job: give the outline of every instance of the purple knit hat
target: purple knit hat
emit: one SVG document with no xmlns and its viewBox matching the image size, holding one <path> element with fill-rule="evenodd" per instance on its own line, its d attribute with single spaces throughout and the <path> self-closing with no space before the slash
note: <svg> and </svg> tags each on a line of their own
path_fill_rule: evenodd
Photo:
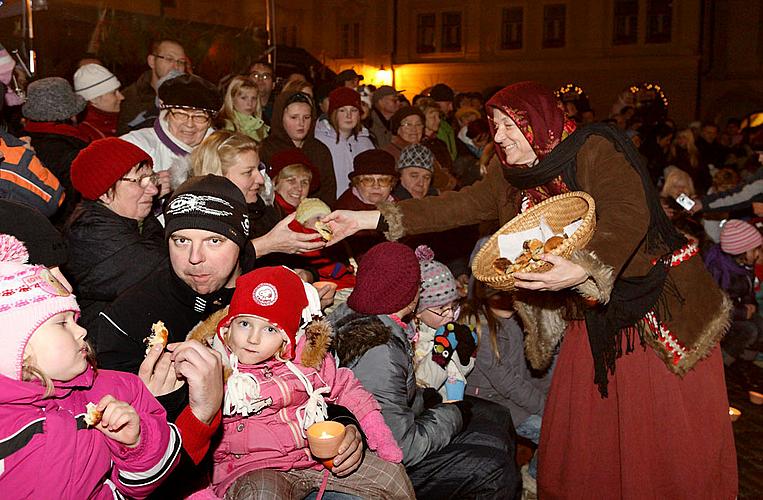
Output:
<svg viewBox="0 0 763 500">
<path fill-rule="evenodd" d="M 29 340 L 37 329 L 47 320 L 58 313 L 69 311 L 79 312 L 79 307 L 74 296 L 43 266 L 27 265 L 28 253 L 24 245 L 12 236 L 3 234 L 0 238 L 0 320 L 3 325 L 3 346 L 0 350 L 0 374 L 15 380 L 21 380 L 24 352 Z"/>
<path fill-rule="evenodd" d="M 434 260 L 434 252 L 427 245 L 420 245 L 415 249 L 415 254 L 419 261 L 421 273 L 421 292 L 416 312 L 420 312 L 427 308 L 444 306 L 449 304 L 460 297 L 457 292 L 457 283 L 451 271 L 443 264 Z"/>
<path fill-rule="evenodd" d="M 420 285 L 421 274 L 418 260 L 412 249 L 405 245 L 395 242 L 385 242 L 374 246 L 364 255 L 359 264 L 355 288 L 346 302 L 354 311 L 365 314 L 390 314 L 398 312 L 411 303 L 415 297 Z"/>
</svg>

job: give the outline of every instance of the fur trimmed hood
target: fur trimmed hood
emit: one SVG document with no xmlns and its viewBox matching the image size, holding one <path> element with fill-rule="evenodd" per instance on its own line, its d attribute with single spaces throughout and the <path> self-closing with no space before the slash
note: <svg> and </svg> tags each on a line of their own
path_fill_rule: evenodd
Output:
<svg viewBox="0 0 763 500">
<path fill-rule="evenodd" d="M 310 323 L 305 330 L 303 335 L 298 335 L 296 353 L 299 362 L 302 366 L 319 369 L 332 343 L 333 334 L 331 325 L 323 318 Z M 186 340 L 196 340 L 207 346 L 221 353 L 225 365 L 226 379 L 230 373 L 229 360 L 229 354 L 216 335 L 218 323 L 228 315 L 228 306 L 214 313 L 196 325 L 189 333 Z"/>
<path fill-rule="evenodd" d="M 377 317 L 361 314 L 346 308 L 346 314 L 340 318 L 331 318 L 335 329 L 334 345 L 339 359 L 340 366 L 347 366 L 374 347 L 386 344 L 392 336 L 392 330 Z"/>
</svg>

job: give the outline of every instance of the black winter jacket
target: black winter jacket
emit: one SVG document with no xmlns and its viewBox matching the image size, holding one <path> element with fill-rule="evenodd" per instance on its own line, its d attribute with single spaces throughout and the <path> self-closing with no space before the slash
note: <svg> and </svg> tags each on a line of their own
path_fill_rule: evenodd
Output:
<svg viewBox="0 0 763 500">
<path fill-rule="evenodd" d="M 82 325 L 88 328 L 103 309 L 125 290 L 141 281 L 167 260 L 167 248 L 162 227 L 152 214 L 146 218 L 140 226 L 137 220 L 122 217 L 99 202 L 84 200 L 77 206 L 67 226 L 65 233 L 69 249 L 69 259 L 65 269 L 67 277 L 71 279 L 82 311 Z"/>
</svg>

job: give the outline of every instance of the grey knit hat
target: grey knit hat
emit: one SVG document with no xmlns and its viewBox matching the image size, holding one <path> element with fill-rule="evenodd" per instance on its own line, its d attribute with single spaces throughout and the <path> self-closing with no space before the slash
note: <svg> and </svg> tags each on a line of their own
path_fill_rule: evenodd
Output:
<svg viewBox="0 0 763 500">
<path fill-rule="evenodd" d="M 416 167 L 428 170 L 433 173 L 434 167 L 434 157 L 432 152 L 426 147 L 420 144 L 412 144 L 402 149 L 398 162 L 397 169 L 400 170 L 411 167 Z"/>
<path fill-rule="evenodd" d="M 59 77 L 50 77 L 31 82 L 27 89 L 27 100 L 22 107 L 22 114 L 27 119 L 40 122 L 65 120 L 83 111 L 86 105 L 86 100 L 75 93 L 68 81 Z"/>
</svg>

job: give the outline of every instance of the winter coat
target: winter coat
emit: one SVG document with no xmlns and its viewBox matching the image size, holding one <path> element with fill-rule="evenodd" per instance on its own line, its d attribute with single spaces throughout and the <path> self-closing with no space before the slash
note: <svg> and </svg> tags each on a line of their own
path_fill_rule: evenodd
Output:
<svg viewBox="0 0 763 500">
<path fill-rule="evenodd" d="M 128 288 L 140 282 L 167 259 L 167 244 L 164 238 L 164 230 L 154 216 L 150 214 L 141 224 L 136 220 L 122 217 L 97 201 L 83 200 L 74 211 L 65 232 L 70 256 L 64 270 L 74 286 L 82 312 L 83 325 L 87 328 L 104 308 Z"/>
<path fill-rule="evenodd" d="M 16 202 L 35 208 L 47 217 L 53 216 L 64 202 L 64 188 L 55 175 L 42 164 L 35 152 L 26 147 L 26 143 L 7 133 L 0 131 L 0 153 L 2 162 L 0 166 L 0 199 Z"/>
<path fill-rule="evenodd" d="M 451 190 L 456 186 L 456 179 L 446 170 L 442 166 L 439 161 L 435 158 L 433 170 L 432 182 L 430 188 L 440 191 Z M 396 135 L 391 138 L 391 142 L 381 149 L 393 155 L 397 163 L 403 148 L 411 144 Z M 424 141 L 421 144 L 432 150 Z M 433 150 L 433 155 L 435 154 Z"/>
<path fill-rule="evenodd" d="M 67 383 L 57 383 L 53 398 L 42 398 L 44 389 L 37 381 L 23 382 L 0 376 L 0 490 L 6 498 L 65 499 L 87 498 L 92 499 L 145 498 L 164 480 L 177 463 L 181 445 L 180 435 L 174 425 L 167 423 L 165 412 L 137 376 L 104 370 L 96 373 L 89 367 L 85 372 Z M 107 393 L 130 404 L 140 416 L 140 444 L 130 449 L 107 437 L 98 430 L 87 427 L 83 419 L 88 402 L 98 403 Z"/>
<path fill-rule="evenodd" d="M 526 330 L 526 353 L 534 369 L 543 369 L 550 364 L 554 350 L 562 337 L 569 319 L 582 319 L 579 296 L 595 301 L 607 302 L 614 285 L 614 278 L 643 276 L 653 267 L 652 260 L 660 256 L 648 253 L 645 237 L 649 220 L 649 213 L 640 176 L 610 141 L 594 134 L 582 146 L 576 156 L 576 180 L 581 189 L 592 196 L 596 204 L 597 222 L 595 232 L 585 249 L 574 252 L 570 259 L 586 269 L 590 278 L 572 291 L 556 294 L 526 292 L 516 295 L 517 308 Z M 669 332 L 674 332 L 687 341 L 675 351 L 672 334 L 655 336 L 645 335 L 645 340 L 658 354 L 672 372 L 681 375 L 687 372 L 696 362 L 709 354 L 727 328 L 730 303 L 704 268 L 701 258 L 696 255 L 669 269 L 669 277 L 678 294 L 666 294 L 667 306 L 671 316 L 662 320 Z M 436 197 L 406 200 L 397 204 L 379 204 L 388 226 L 387 237 L 397 239 L 402 235 L 441 231 L 465 225 L 497 220 L 503 225 L 519 212 L 521 194 L 504 179 L 499 161 L 496 157 L 489 166 L 486 178 L 457 192 L 448 192 Z"/>
<path fill-rule="evenodd" d="M 753 268 L 739 263 L 732 256 L 721 251 L 720 246 L 717 245 L 706 253 L 705 262 L 709 272 L 715 277 L 716 281 L 724 290 L 733 304 L 732 321 L 747 321 L 747 305 L 757 305 L 755 294 L 755 272 Z"/>
<path fill-rule="evenodd" d="M 152 158 L 154 172 L 169 170 L 172 190 L 176 188 L 191 176 L 190 154 L 194 148 L 172 136 L 167 125 L 167 111 L 163 110 L 152 127 L 132 131 L 120 137 L 122 139 L 139 147 Z M 205 133 L 205 138 L 215 131 L 210 126 Z"/>
<path fill-rule="evenodd" d="M 79 128 L 82 134 L 88 138 L 90 142 L 103 138 L 116 136 L 117 130 L 117 124 L 119 116 L 119 112 L 107 112 L 99 109 L 91 104 L 88 104 L 85 111 L 85 115 L 83 119 L 79 124 Z"/>
<path fill-rule="evenodd" d="M 543 375 L 530 373 L 524 353 L 524 334 L 516 319 L 513 317 L 508 319 L 498 318 L 496 335 L 499 358 L 494 353 L 486 320 L 482 317 L 480 323 L 480 341 L 474 370 L 467 377 L 466 394 L 482 398 L 500 404 L 510 410 L 514 424 L 519 425 L 531 415 L 542 416 L 547 393 L 550 386 L 552 370 L 547 370 Z"/>
<path fill-rule="evenodd" d="M 136 118 L 141 113 L 154 107 L 154 103 L 156 96 L 156 92 L 151 85 L 152 70 L 148 69 L 134 83 L 124 89 L 122 92 L 125 98 L 121 103 L 117 131 L 120 135 L 129 132 L 128 124 Z"/>
<path fill-rule="evenodd" d="M 357 136 L 351 135 L 347 138 L 340 138 L 337 143 L 337 134 L 328 120 L 329 119 L 322 119 L 317 122 L 314 134 L 317 139 L 327 146 L 331 154 L 333 163 L 334 172 L 336 183 L 336 197 L 338 198 L 344 191 L 350 187 L 349 175 L 354 169 L 353 162 L 355 157 L 362 152 L 375 148 L 370 139 L 370 135 L 367 129 L 363 127 Z"/>
<path fill-rule="evenodd" d="M 391 141 L 394 134 L 390 129 L 390 124 L 389 120 L 384 118 L 382 114 L 374 107 L 371 112 L 371 126 L 368 128 L 372 139 L 378 149 L 384 149 Z"/>
<path fill-rule="evenodd" d="M 310 193 L 310 197 L 318 197 L 331 207 L 336 200 L 337 195 L 336 180 L 331 152 L 322 142 L 315 138 L 314 133 L 315 121 L 314 119 L 301 147 L 302 150 L 319 172 L 320 184 L 316 191 Z M 260 152 L 260 157 L 265 164 L 269 165 L 273 155 L 279 151 L 296 147 L 283 126 L 283 116 L 285 104 L 296 92 L 283 92 L 276 98 L 273 110 L 270 135 L 263 141 Z"/>
<path fill-rule="evenodd" d="M 383 416 L 403 452 L 403 464 L 408 468 L 448 445 L 461 430 L 463 423 L 460 411 L 455 405 L 442 403 L 430 408 L 425 408 L 422 388 L 417 387 L 413 368 L 413 349 L 402 327 L 387 315 L 363 315 L 352 310 L 346 304 L 342 304 L 328 317 L 335 329 L 335 345 L 341 366 L 350 368 L 366 390 L 372 393 L 381 406 Z"/>
<path fill-rule="evenodd" d="M 237 478 L 253 470 L 268 469 L 283 471 L 311 468 L 323 469 L 309 454 L 307 441 L 300 428 L 298 414 L 310 398 L 303 383 L 292 373 L 284 362 L 272 359 L 257 365 L 239 365 L 239 371 L 255 376 L 259 384 L 260 396 L 268 404 L 260 411 L 247 417 L 237 415 L 223 417 L 223 436 L 213 455 L 214 467 L 212 482 L 216 493 L 221 496 Z M 317 367 L 307 367 L 302 355 L 306 348 L 306 337 L 302 336 L 297 344 L 296 356 L 301 362 L 294 361 L 293 365 L 305 375 L 315 390 L 326 386 L 331 390 L 323 395 L 326 402 L 339 404 L 350 410 L 361 423 L 367 414 L 380 410 L 378 403 L 360 384 L 350 369 L 337 367 L 332 356 L 326 353 L 326 343 L 322 349 L 323 357 L 318 357 Z"/>
<path fill-rule="evenodd" d="M 36 155 L 43 165 L 54 174 L 65 190 L 65 198 L 62 211 L 57 212 L 63 222 L 79 200 L 79 194 L 75 191 L 71 182 L 70 173 L 71 164 L 81 150 L 87 146 L 87 140 L 75 126 L 69 124 L 49 122 L 41 122 L 27 121 L 23 134 L 29 136 Z"/>
</svg>

